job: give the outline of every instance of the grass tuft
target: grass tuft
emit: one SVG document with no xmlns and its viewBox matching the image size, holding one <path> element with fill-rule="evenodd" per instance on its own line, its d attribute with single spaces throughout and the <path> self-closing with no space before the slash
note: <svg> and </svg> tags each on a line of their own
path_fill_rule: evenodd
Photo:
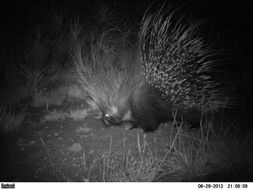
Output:
<svg viewBox="0 0 253 190">
<path fill-rule="evenodd" d="M 1 106 L 0 109 L 0 126 L 1 126 L 0 130 L 4 132 L 9 132 L 13 131 L 19 127 L 22 123 L 26 115 L 26 113 L 21 112 L 17 113 L 9 109 L 5 106 Z"/>
</svg>

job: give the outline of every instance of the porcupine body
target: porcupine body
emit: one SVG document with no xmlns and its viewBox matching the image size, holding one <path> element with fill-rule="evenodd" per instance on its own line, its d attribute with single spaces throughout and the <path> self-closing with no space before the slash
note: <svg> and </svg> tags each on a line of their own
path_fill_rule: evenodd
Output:
<svg viewBox="0 0 253 190">
<path fill-rule="evenodd" d="M 180 20 L 173 23 L 173 13 L 165 17 L 162 15 L 161 10 L 156 13 L 148 15 L 143 18 L 139 35 L 139 47 L 141 58 L 141 63 L 144 75 L 147 83 L 152 92 L 150 97 L 145 98 L 141 100 L 137 109 L 133 107 L 133 115 L 141 116 L 136 119 L 145 121 L 144 130 L 149 131 L 153 131 L 157 129 L 160 123 L 173 119 L 171 114 L 172 110 L 177 110 L 177 119 L 182 119 L 190 124 L 194 127 L 198 127 L 202 116 L 214 111 L 217 111 L 222 108 L 227 107 L 229 101 L 222 91 L 220 83 L 215 80 L 215 65 L 218 64 L 221 55 L 219 51 L 215 49 L 205 42 L 198 32 L 199 23 L 189 25 L 185 24 Z M 144 101 L 148 103 L 147 109 L 150 108 L 152 119 L 146 118 L 144 114 L 137 114 L 142 113 L 140 105 L 144 105 Z M 157 99 L 153 101 L 152 96 Z M 145 97 L 145 95 L 140 95 L 140 97 Z"/>
<path fill-rule="evenodd" d="M 172 23 L 173 13 L 165 17 L 159 12 L 147 15 L 143 17 L 139 34 L 139 53 L 140 59 L 136 59 L 128 60 L 129 64 L 122 64 L 127 67 L 123 69 L 111 68 L 104 71 L 106 69 L 96 70 L 89 79 L 86 74 L 80 72 L 80 68 L 77 69 L 82 82 L 81 86 L 85 86 L 84 90 L 91 101 L 102 113 L 102 121 L 106 126 L 115 125 L 130 124 L 131 128 L 139 127 L 146 131 L 155 131 L 161 123 L 173 120 L 172 111 L 177 110 L 177 119 L 182 119 L 194 126 L 199 125 L 201 114 L 211 111 L 215 111 L 226 106 L 226 99 L 219 90 L 219 83 L 212 78 L 212 69 L 216 62 L 217 51 L 212 50 L 197 33 L 198 25 L 194 24 L 187 26 L 180 21 Z"/>
</svg>

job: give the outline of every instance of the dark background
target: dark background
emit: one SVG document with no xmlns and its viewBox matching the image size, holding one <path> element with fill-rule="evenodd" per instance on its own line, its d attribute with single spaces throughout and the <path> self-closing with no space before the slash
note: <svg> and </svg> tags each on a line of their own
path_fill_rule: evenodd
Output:
<svg viewBox="0 0 253 190">
<path fill-rule="evenodd" d="M 111 7 L 121 16 L 127 17 L 132 19 L 140 17 L 149 5 L 152 7 L 159 7 L 165 2 L 158 0 L 152 1 L 136 0 L 138 1 L 129 0 L 107 1 L 77 0 L 73 1 L 61 0 L 46 0 L 42 1 L 1 1 L 0 5 L 1 19 L 1 32 L 10 35 L 15 36 L 20 38 L 25 35 L 28 31 L 38 23 L 45 22 L 50 11 L 54 11 L 67 18 L 72 18 L 77 16 L 84 22 L 90 20 L 98 8 L 98 3 L 102 2 Z M 222 27 L 230 31 L 233 36 L 231 36 L 244 43 L 245 43 L 245 50 L 249 50 L 249 45 L 252 40 L 252 33 L 251 29 L 252 24 L 251 17 L 251 5 L 245 1 L 240 2 L 236 1 L 223 0 L 221 1 L 217 0 L 197 1 L 176 1 L 171 0 L 166 2 L 168 4 L 175 8 L 181 6 L 184 14 L 189 15 L 198 19 L 203 19 L 210 18 L 219 22 Z"/>
</svg>

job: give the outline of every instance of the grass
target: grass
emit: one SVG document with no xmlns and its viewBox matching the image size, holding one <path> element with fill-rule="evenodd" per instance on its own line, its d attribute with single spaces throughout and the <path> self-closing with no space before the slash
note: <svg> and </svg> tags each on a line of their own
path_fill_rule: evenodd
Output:
<svg viewBox="0 0 253 190">
<path fill-rule="evenodd" d="M 66 100 L 70 98 L 81 99 L 83 98 L 83 95 L 80 89 L 77 85 L 71 84 L 73 85 L 66 85 L 55 88 L 54 88 L 51 90 L 45 91 L 37 96 L 34 97 L 31 103 L 32 106 L 34 107 L 45 106 L 50 107 L 48 106 L 60 105 Z"/>
<path fill-rule="evenodd" d="M 22 123 L 26 115 L 26 113 L 21 112 L 17 113 L 9 109 L 5 106 L 1 106 L 0 109 L 0 126 L 1 126 L 0 130 L 4 132 L 11 132 L 18 128 Z"/>
<path fill-rule="evenodd" d="M 58 182 L 63 181 L 64 177 L 64 175 L 62 173 L 62 167 L 65 161 L 65 158 L 61 163 L 59 168 L 58 170 L 52 159 L 51 153 L 50 152 L 48 148 L 43 139 L 43 138 L 40 137 L 40 140 L 45 150 L 50 163 L 51 168 L 53 169 L 54 175 L 56 178 L 56 179 Z"/>
<path fill-rule="evenodd" d="M 134 155 L 130 150 L 126 151 L 125 147 L 124 138 L 123 141 L 123 148 L 122 152 L 115 153 L 111 151 L 112 142 L 112 138 L 111 136 L 108 151 L 101 155 L 101 156 L 94 160 L 90 167 L 86 178 L 90 181 L 114 182 L 145 182 L 152 181 L 155 175 L 158 168 L 158 163 L 152 155 L 151 150 L 147 148 L 148 144 L 145 143 L 140 151 L 138 156 Z M 140 142 L 139 133 L 137 138 L 139 144 Z"/>
<path fill-rule="evenodd" d="M 49 106 L 56 105 L 61 105 L 62 103 L 65 99 L 65 98 L 64 94 L 58 93 L 56 90 L 55 92 L 51 92 L 48 94 L 43 93 L 38 95 L 35 97 L 33 99 L 31 103 L 32 106 L 35 107 L 46 106 L 48 108 Z"/>
<path fill-rule="evenodd" d="M 108 151 L 103 154 L 98 158 L 94 160 L 90 167 L 87 177 L 87 181 L 136 182 L 166 181 L 170 182 L 181 181 L 210 181 L 208 180 L 215 181 L 230 180 L 235 181 L 241 177 L 235 174 L 239 171 L 248 172 L 248 174 L 253 171 L 252 162 L 252 154 L 250 136 L 238 138 L 239 132 L 232 129 L 228 134 L 226 130 L 214 129 L 210 122 L 204 125 L 203 134 L 200 130 L 193 133 L 184 132 L 182 129 L 182 125 L 176 126 L 175 124 L 171 126 L 170 139 L 169 147 L 166 153 L 162 158 L 157 157 L 146 139 L 144 134 L 143 142 L 141 143 L 139 133 L 137 136 L 136 143 L 138 146 L 138 154 L 134 154 L 129 150 L 125 150 L 124 139 L 123 140 L 123 147 L 122 151 L 117 153 L 111 152 L 112 138 L 110 140 Z"/>
</svg>

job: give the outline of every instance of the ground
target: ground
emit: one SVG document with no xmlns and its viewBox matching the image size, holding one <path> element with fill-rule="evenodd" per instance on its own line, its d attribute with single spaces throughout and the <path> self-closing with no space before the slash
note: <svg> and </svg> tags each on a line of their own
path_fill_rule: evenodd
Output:
<svg viewBox="0 0 253 190">
<path fill-rule="evenodd" d="M 61 121 L 42 121 L 49 110 L 44 107 L 40 107 L 36 109 L 34 107 L 27 116 L 25 120 L 18 130 L 2 136 L 1 141 L 1 168 L 0 175 L 1 181 L 93 181 L 101 181 L 101 172 L 97 167 L 98 164 L 94 162 L 106 154 L 131 154 L 131 156 L 139 156 L 144 143 L 147 142 L 153 153 L 155 158 L 162 159 L 168 150 L 169 130 L 165 126 L 161 126 L 159 130 L 154 133 L 144 134 L 141 129 L 128 130 L 118 126 L 105 128 L 100 120 L 92 113 L 88 114 L 84 119 L 77 121 L 70 119 L 65 119 Z M 53 110 L 66 110 L 70 108 L 74 109 L 87 106 L 79 102 L 68 102 L 61 106 L 50 108 Z"/>
<path fill-rule="evenodd" d="M 191 129 L 181 123 L 171 121 L 161 125 L 157 131 L 150 133 L 145 133 L 140 129 L 127 130 L 125 126 L 117 126 L 105 127 L 102 122 L 98 111 L 90 108 L 85 100 L 71 97 L 63 100 L 56 104 L 34 104 L 30 101 L 16 105 L 17 113 L 9 111 L 2 106 L 0 110 L 2 129 L 0 141 L 1 151 L 0 181 L 28 182 L 32 181 L 53 182 L 61 181 L 88 182 L 105 182 L 109 181 L 118 182 L 140 182 L 161 181 L 165 182 L 186 181 L 252 181 L 253 167 L 252 130 L 242 130 L 230 121 L 215 122 L 217 126 L 209 122 L 203 124 L 197 129 Z M 13 111 L 15 106 L 11 106 Z"/>
</svg>

